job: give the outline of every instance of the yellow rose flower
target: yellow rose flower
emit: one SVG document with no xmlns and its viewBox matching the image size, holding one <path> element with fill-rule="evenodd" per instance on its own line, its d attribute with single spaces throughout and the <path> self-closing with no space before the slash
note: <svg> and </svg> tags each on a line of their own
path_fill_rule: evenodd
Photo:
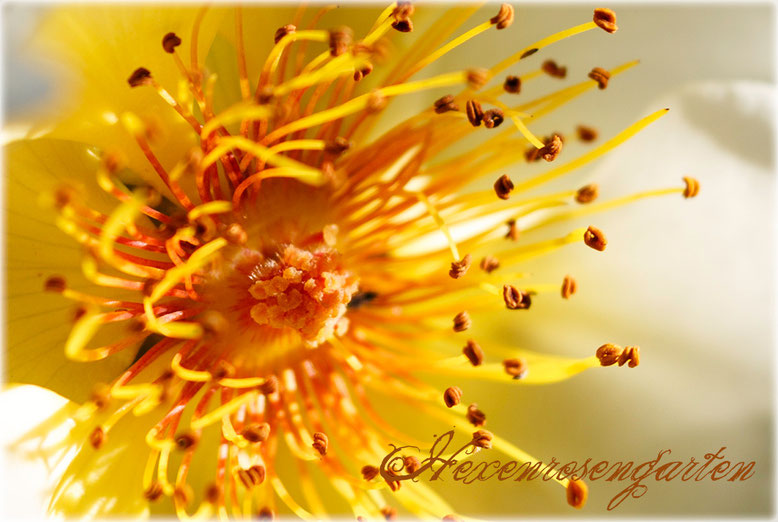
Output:
<svg viewBox="0 0 778 522">
<path fill-rule="evenodd" d="M 567 68 L 541 56 L 546 46 L 590 30 L 616 32 L 615 13 L 597 8 L 592 18 L 533 43 L 525 42 L 498 64 L 467 63 L 437 75 L 427 71 L 485 31 L 509 31 L 515 11 L 505 3 L 485 19 L 469 21 L 476 8 L 419 8 L 403 2 L 348 18 L 328 9 L 98 7 L 56 9 L 41 34 L 71 77 L 65 103 L 38 130 L 46 136 L 8 145 L 9 381 L 42 385 L 75 401 L 26 438 L 43 437 L 52 426 L 70 426 L 60 447 L 77 448 L 52 496 L 51 512 L 69 514 L 175 512 L 179 516 L 271 516 L 283 512 L 314 519 L 331 512 L 392 518 L 400 507 L 417 516 L 449 517 L 455 510 L 425 482 L 389 481 L 378 469 L 391 444 L 430 447 L 414 427 L 453 427 L 472 442 L 471 455 L 493 450 L 523 463 L 536 459 L 484 428 L 490 405 L 468 402 L 468 385 L 481 378 L 518 386 L 558 382 L 593 366 L 638 366 L 639 347 L 608 344 L 582 349 L 583 358 L 567 358 L 516 348 L 484 327 L 494 313 L 526 314 L 537 300 L 573 297 L 578 285 L 572 276 L 544 282 L 522 272 L 522 263 L 570 244 L 593 256 L 607 248 L 606 234 L 595 225 L 572 227 L 560 235 L 534 234 L 644 198 L 671 194 L 694 198 L 700 185 L 691 177 L 678 185 L 599 203 L 597 185 L 570 183 L 566 189 L 538 191 L 612 150 L 666 113 L 663 107 L 613 136 L 599 136 L 595 128 L 572 121 L 566 131 L 538 137 L 531 129 L 541 118 L 592 90 L 604 88 L 637 63 L 594 64 L 589 74 L 560 89 L 528 94 L 537 82 L 550 86 L 567 76 Z M 582 481 L 558 478 L 570 506 L 582 508 L 588 494 Z M 406 96 L 420 101 L 415 109 L 394 110 Z M 521 176 L 504 172 L 517 162 L 527 164 Z M 565 148 L 586 150 L 572 159 Z"/>
</svg>

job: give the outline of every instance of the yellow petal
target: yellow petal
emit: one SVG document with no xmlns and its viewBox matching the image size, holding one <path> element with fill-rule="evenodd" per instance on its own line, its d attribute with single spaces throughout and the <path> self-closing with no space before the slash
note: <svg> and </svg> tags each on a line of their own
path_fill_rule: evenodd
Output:
<svg viewBox="0 0 778 522">
<path fill-rule="evenodd" d="M 5 147 L 7 180 L 7 222 L 6 256 L 7 262 L 6 368 L 8 380 L 44 386 L 73 400 L 85 401 L 95 382 L 112 380 L 127 366 L 134 354 L 127 352 L 90 365 L 68 361 L 64 354 L 64 343 L 71 329 L 76 305 L 57 294 L 43 291 L 44 282 L 51 275 L 65 276 L 69 285 L 84 290 L 93 288 L 81 275 L 80 266 L 84 250 L 55 226 L 56 211 L 39 201 L 65 180 L 77 184 L 77 180 L 93 180 L 98 162 L 83 144 L 49 139 L 16 142 Z M 110 208 L 108 198 L 90 183 L 84 181 L 82 194 L 96 210 Z"/>
</svg>

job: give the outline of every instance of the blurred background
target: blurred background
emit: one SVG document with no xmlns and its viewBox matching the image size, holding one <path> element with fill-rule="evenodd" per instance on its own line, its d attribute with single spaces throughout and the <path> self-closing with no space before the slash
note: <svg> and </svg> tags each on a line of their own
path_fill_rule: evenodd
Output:
<svg viewBox="0 0 778 522">
<path fill-rule="evenodd" d="M 607 68 L 638 58 L 642 64 L 613 80 L 605 92 L 593 90 L 532 128 L 539 136 L 555 131 L 572 134 L 578 122 L 596 126 L 603 140 L 660 107 L 671 107 L 668 115 L 619 149 L 559 183 L 567 188 L 597 181 L 604 199 L 648 188 L 679 186 L 682 175 L 696 176 L 702 186 L 699 198 L 687 201 L 678 196 L 640 202 L 583 221 L 605 230 L 610 245 L 603 255 L 576 244 L 528 265 L 539 281 L 557 282 L 569 273 L 578 280 L 579 291 L 569 302 L 550 295 L 534 299 L 531 313 L 475 318 L 474 336 L 499 333 L 525 349 L 577 357 L 591 355 L 603 342 L 641 346 L 641 367 L 593 369 L 563 383 L 548 386 L 468 385 L 467 396 L 488 413 L 490 429 L 542 460 L 649 461 L 662 449 L 672 449 L 672 460 L 700 459 L 724 446 L 729 461 L 756 461 L 755 475 L 746 482 L 650 482 L 643 498 L 626 500 L 612 515 L 723 516 L 772 514 L 774 485 L 773 435 L 775 284 L 775 182 L 774 155 L 775 9 L 772 3 L 655 4 L 609 4 L 617 13 L 620 30 L 610 37 L 597 30 L 557 43 L 508 72 L 532 70 L 549 57 L 568 67 L 567 85 L 583 79 L 594 65 Z M 593 517 L 606 514 L 606 505 L 627 483 L 591 482 L 589 503 L 581 512 L 568 508 L 557 485 L 542 483 L 488 482 L 474 485 L 446 484 L 440 487 L 460 512 L 492 516 L 552 515 Z M 464 59 L 472 65 L 488 65 L 551 33 L 590 20 L 593 3 L 516 5 L 516 21 L 510 31 L 488 31 L 436 65 L 437 72 L 456 70 Z M 46 5 L 4 4 L 3 102 L 7 121 L 12 122 L 56 90 L 51 71 L 29 60 L 24 47 Z M 564 85 L 544 77 L 527 88 L 527 96 Z M 488 5 L 473 18 L 478 21 L 493 15 L 497 5 Z M 585 149 L 572 144 L 569 158 Z M 411 107 L 415 101 L 403 101 L 393 107 Z M 569 222 L 555 231 L 570 230 Z"/>
</svg>

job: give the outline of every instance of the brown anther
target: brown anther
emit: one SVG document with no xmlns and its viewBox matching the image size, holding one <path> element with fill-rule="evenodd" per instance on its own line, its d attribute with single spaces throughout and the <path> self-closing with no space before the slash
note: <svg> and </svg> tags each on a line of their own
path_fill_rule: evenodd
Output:
<svg viewBox="0 0 778 522">
<path fill-rule="evenodd" d="M 514 189 L 514 185 L 512 181 L 507 174 L 503 174 L 493 185 L 496 195 L 501 199 L 506 200 L 510 198 L 510 192 Z"/>
<path fill-rule="evenodd" d="M 692 198 L 698 195 L 700 189 L 700 185 L 698 181 L 694 178 L 688 177 L 684 177 L 683 180 L 685 184 L 685 188 L 683 192 L 684 198 Z"/>
<path fill-rule="evenodd" d="M 604 251 L 607 244 L 607 240 L 603 232 L 597 228 L 593 226 L 589 226 L 584 235 L 584 241 L 586 245 L 598 251 Z"/>
<path fill-rule="evenodd" d="M 90 397 L 92 401 L 98 409 L 103 409 L 109 403 L 111 394 L 111 387 L 104 383 L 97 383 L 93 388 Z"/>
<path fill-rule="evenodd" d="M 507 76 L 504 82 L 503 87 L 504 91 L 508 93 L 515 94 L 520 93 L 521 89 L 521 79 L 517 76 Z"/>
<path fill-rule="evenodd" d="M 260 385 L 259 390 L 265 395 L 271 395 L 277 392 L 279 388 L 279 383 L 278 379 L 275 375 L 271 375 L 266 378 L 264 383 Z"/>
<path fill-rule="evenodd" d="M 211 484 L 206 487 L 204 494 L 205 501 L 213 505 L 217 505 L 219 501 L 221 494 L 218 484 Z"/>
<path fill-rule="evenodd" d="M 555 134 L 547 141 L 544 147 L 538 151 L 540 155 L 545 161 L 550 162 L 556 159 L 556 158 L 561 152 L 563 143 L 562 139 L 559 135 Z"/>
<path fill-rule="evenodd" d="M 330 39 L 329 37 L 330 52 L 331 56 L 336 57 L 346 53 L 351 45 L 353 40 L 353 33 L 352 29 L 346 26 L 343 26 L 330 30 Z"/>
<path fill-rule="evenodd" d="M 72 318 L 73 322 L 79 321 L 83 317 L 87 314 L 87 308 L 83 306 L 77 306 L 73 312 Z M 130 324 L 129 328 L 132 332 L 132 328 L 139 323 L 141 326 L 139 330 L 134 330 L 138 332 L 142 331 L 144 327 L 144 323 L 137 321 L 132 321 L 132 320 L 128 323 Z"/>
<path fill-rule="evenodd" d="M 413 31 L 413 26 L 412 21 L 408 18 L 399 20 L 395 20 L 392 24 L 392 28 L 400 32 L 406 33 Z"/>
<path fill-rule="evenodd" d="M 593 20 L 596 25 L 609 33 L 614 33 L 618 30 L 618 26 L 616 24 L 616 16 L 615 12 L 607 8 L 596 8 L 594 11 Z"/>
<path fill-rule="evenodd" d="M 509 228 L 508 232 L 506 234 L 505 238 L 513 241 L 517 241 L 520 236 L 520 231 L 515 220 L 512 219 L 506 222 L 506 223 Z"/>
<path fill-rule="evenodd" d="M 472 322 L 470 317 L 467 311 L 462 311 L 455 316 L 453 320 L 453 328 L 455 332 L 460 332 L 464 331 L 468 329 L 472 326 Z"/>
<path fill-rule="evenodd" d="M 274 99 L 275 95 L 271 86 L 263 86 L 257 93 L 257 99 L 258 103 L 262 105 L 266 105 L 270 103 Z"/>
<path fill-rule="evenodd" d="M 349 149 L 353 146 L 353 142 L 350 141 L 343 137 L 339 136 L 333 140 L 326 143 L 324 148 L 325 152 L 335 155 L 339 155 L 343 153 Z"/>
<path fill-rule="evenodd" d="M 599 347 L 596 352 L 596 356 L 602 366 L 610 366 L 617 363 L 622 353 L 622 349 L 614 344 L 608 343 Z"/>
<path fill-rule="evenodd" d="M 440 98 L 434 102 L 434 111 L 438 114 L 440 114 L 451 111 L 460 111 L 459 107 L 454 101 L 454 96 L 449 94 L 444 96 Z"/>
<path fill-rule="evenodd" d="M 415 11 L 415 6 L 409 1 L 401 1 L 403 0 L 397 2 L 396 6 L 392 12 L 392 16 L 396 19 L 400 19 L 407 18 L 413 15 Z"/>
<path fill-rule="evenodd" d="M 154 288 L 159 281 L 151 279 L 146 279 L 143 284 L 141 291 L 143 295 L 147 297 L 151 296 L 152 292 L 153 292 Z"/>
<path fill-rule="evenodd" d="M 582 204 L 586 204 L 591 202 L 598 198 L 599 192 L 599 188 L 597 184 L 592 183 L 584 186 L 580 188 L 576 191 L 575 199 L 578 203 Z"/>
<path fill-rule="evenodd" d="M 456 515 L 452 514 L 447 514 L 449 515 L 445 515 L 442 519 L 443 522 L 464 522 L 461 518 Z"/>
<path fill-rule="evenodd" d="M 177 501 L 176 504 L 180 504 L 184 506 L 188 506 L 193 500 L 194 494 L 190 485 L 185 483 L 183 485 L 175 488 L 173 495 L 175 500 Z"/>
<path fill-rule="evenodd" d="M 486 84 L 489 79 L 488 71 L 485 69 L 477 68 L 467 70 L 467 82 L 469 87 L 474 90 L 479 90 Z"/>
<path fill-rule="evenodd" d="M 463 349 L 463 353 L 468 359 L 473 366 L 479 366 L 483 363 L 484 355 L 482 348 L 473 340 L 468 340 L 466 345 Z"/>
<path fill-rule="evenodd" d="M 385 479 L 386 484 L 387 484 L 392 492 L 396 492 L 400 489 L 402 485 L 400 481 Z M 392 470 L 388 470 L 389 474 L 394 476 L 395 474 Z"/>
<path fill-rule="evenodd" d="M 486 416 L 484 412 L 477 408 L 477 404 L 474 403 L 469 405 L 467 410 L 466 417 L 471 424 L 476 427 L 483 427 L 486 423 Z"/>
<path fill-rule="evenodd" d="M 262 465 L 253 465 L 247 470 L 248 476 L 253 486 L 259 485 L 263 483 L 266 477 L 266 468 Z"/>
<path fill-rule="evenodd" d="M 482 120 L 486 128 L 495 128 L 501 125 L 504 121 L 504 115 L 502 110 L 498 109 L 491 109 L 486 111 L 485 111 L 482 117 Z"/>
<path fill-rule="evenodd" d="M 245 439 L 251 443 L 256 443 L 263 442 L 268 439 L 271 429 L 269 423 L 253 423 L 255 424 L 250 424 L 243 428 L 241 434 Z"/>
<path fill-rule="evenodd" d="M 65 185 L 57 187 L 53 194 L 55 207 L 59 210 L 61 210 L 72 202 L 72 201 L 76 196 L 76 192 L 71 186 Z"/>
<path fill-rule="evenodd" d="M 493 435 L 490 431 L 486 430 L 478 430 L 473 433 L 473 442 L 474 446 L 485 449 L 491 449 L 492 445 Z"/>
<path fill-rule="evenodd" d="M 277 29 L 274 35 L 274 43 L 277 44 L 286 36 L 296 32 L 296 26 L 291 24 L 287 24 Z"/>
<path fill-rule="evenodd" d="M 198 437 L 194 434 L 190 432 L 182 433 L 175 437 L 175 442 L 177 449 L 184 451 L 190 449 L 195 446 L 198 441 Z"/>
<path fill-rule="evenodd" d="M 275 514 L 273 510 L 268 507 L 264 507 L 259 510 L 259 511 L 257 515 L 260 520 L 271 520 L 271 521 L 275 519 Z"/>
<path fill-rule="evenodd" d="M 149 70 L 145 68 L 141 67 L 136 69 L 127 80 L 130 87 L 137 87 L 148 83 L 151 78 L 151 74 Z"/>
<path fill-rule="evenodd" d="M 162 46 L 165 52 L 171 54 L 175 53 L 175 48 L 179 46 L 182 42 L 180 38 L 173 32 L 169 32 L 163 37 L 162 42 Z"/>
<path fill-rule="evenodd" d="M 107 151 L 101 157 L 101 163 L 104 169 L 109 173 L 116 173 L 124 167 L 126 163 L 126 159 L 120 151 Z"/>
<path fill-rule="evenodd" d="M 212 337 L 216 337 L 225 333 L 229 330 L 230 325 L 224 315 L 217 311 L 213 310 L 204 311 L 199 318 L 199 322 L 203 329 L 205 334 Z"/>
<path fill-rule="evenodd" d="M 451 268 L 449 272 L 450 277 L 454 279 L 458 279 L 464 276 L 468 270 L 471 264 L 472 256 L 468 253 L 459 261 L 455 261 L 451 263 Z"/>
<path fill-rule="evenodd" d="M 58 275 L 54 275 L 47 278 L 44 283 L 44 290 L 50 292 L 60 293 L 64 292 L 67 286 L 66 281 L 64 277 Z"/>
<path fill-rule="evenodd" d="M 506 373 L 516 380 L 522 379 L 526 377 L 529 369 L 526 361 L 522 358 L 511 358 L 503 360 L 503 366 Z"/>
<path fill-rule="evenodd" d="M 578 137 L 581 141 L 586 142 L 590 142 L 596 140 L 598 136 L 597 130 L 591 127 L 580 125 L 576 129 Z"/>
<path fill-rule="evenodd" d="M 328 446 L 328 438 L 325 433 L 319 432 L 313 433 L 313 441 L 312 446 L 321 456 L 325 456 L 327 452 Z"/>
<path fill-rule="evenodd" d="M 480 126 L 482 121 L 483 116 L 483 112 L 481 104 L 476 100 L 472 99 L 467 101 L 466 106 L 466 114 L 469 122 L 475 127 Z"/>
<path fill-rule="evenodd" d="M 217 366 L 210 371 L 213 379 L 217 381 L 234 376 L 236 371 L 234 366 L 228 362 L 224 360 L 220 360 L 216 365 Z"/>
<path fill-rule="evenodd" d="M 623 351 L 620 356 L 618 360 L 618 365 L 623 366 L 626 362 L 631 369 L 639 365 L 640 360 L 639 353 L 639 347 L 635 346 L 627 346 Z"/>
<path fill-rule="evenodd" d="M 600 67 L 596 67 L 592 69 L 588 75 L 589 78 L 596 81 L 598 84 L 598 88 L 602 90 L 606 88 L 611 75 L 608 71 Z"/>
<path fill-rule="evenodd" d="M 446 389 L 443 395 L 444 402 L 448 408 L 450 408 L 460 403 L 461 397 L 463 392 L 458 386 L 453 386 Z"/>
<path fill-rule="evenodd" d="M 96 426 L 89 436 L 89 441 L 93 448 L 98 449 L 103 445 L 106 439 L 106 434 L 101 426 Z"/>
<path fill-rule="evenodd" d="M 377 467 L 370 465 L 366 465 L 361 468 L 361 473 L 365 481 L 370 481 L 377 477 L 380 471 Z"/>
<path fill-rule="evenodd" d="M 561 291 L 561 295 L 563 299 L 569 299 L 576 292 L 577 288 L 577 284 L 574 278 L 568 275 L 566 275 L 563 280 Z"/>
<path fill-rule="evenodd" d="M 523 59 L 533 55 L 534 54 L 540 50 L 537 48 L 531 48 L 526 51 L 521 55 L 520 59 Z"/>
<path fill-rule="evenodd" d="M 496 29 L 500 30 L 509 27 L 513 23 L 514 19 L 514 8 L 510 5 L 506 3 L 501 4 L 498 14 L 491 18 L 490 21 L 492 24 L 496 24 Z"/>
<path fill-rule="evenodd" d="M 157 482 L 155 481 L 151 483 L 148 489 L 144 491 L 143 495 L 145 499 L 151 502 L 154 502 L 160 499 L 163 493 L 163 487 Z"/>
<path fill-rule="evenodd" d="M 355 71 L 353 77 L 355 82 L 361 81 L 361 80 L 372 72 L 374 68 L 370 62 L 366 62 L 366 64 L 360 69 Z"/>
<path fill-rule="evenodd" d="M 566 490 L 566 497 L 569 505 L 577 509 L 582 508 L 585 504 L 588 497 L 588 487 L 582 480 L 569 480 Z"/>
<path fill-rule="evenodd" d="M 497 269 L 500 265 L 499 260 L 495 257 L 488 255 L 481 259 L 479 267 L 483 270 L 488 273 L 490 273 Z"/>
<path fill-rule="evenodd" d="M 403 461 L 406 471 L 411 474 L 416 472 L 420 468 L 421 464 L 420 459 L 414 456 L 406 456 Z"/>
<path fill-rule="evenodd" d="M 503 296 L 506 307 L 511 310 L 522 309 L 528 309 L 531 305 L 531 299 L 529 293 L 523 290 L 521 290 L 510 284 L 505 284 L 503 287 Z"/>
<path fill-rule="evenodd" d="M 258 484 L 258 479 L 264 481 L 264 468 L 262 468 L 262 471 L 252 471 L 252 468 L 247 469 L 241 468 L 237 468 L 236 473 L 237 477 L 246 489 L 251 489 Z"/>
<path fill-rule="evenodd" d="M 386 96 L 379 91 L 375 90 L 370 93 L 368 99 L 366 109 L 369 113 L 375 113 L 381 111 L 386 106 L 387 102 Z"/>
<path fill-rule="evenodd" d="M 547 60 L 543 62 L 541 67 L 543 71 L 550 76 L 562 79 L 566 78 L 567 68 L 568 67 L 560 66 L 553 60 Z"/>
<path fill-rule="evenodd" d="M 390 520 L 395 520 L 397 517 L 397 509 L 393 507 L 389 506 L 388 506 L 381 508 L 380 512 L 384 516 L 385 520 L 389 521 Z"/>
<path fill-rule="evenodd" d="M 224 229 L 223 236 L 227 241 L 233 244 L 238 245 L 243 245 L 248 241 L 248 236 L 245 230 L 242 226 L 237 223 L 232 223 Z"/>
</svg>

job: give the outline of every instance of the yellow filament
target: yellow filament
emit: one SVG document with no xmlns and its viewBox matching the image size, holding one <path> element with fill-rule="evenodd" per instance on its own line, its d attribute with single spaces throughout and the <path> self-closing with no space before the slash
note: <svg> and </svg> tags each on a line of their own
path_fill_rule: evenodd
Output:
<svg viewBox="0 0 778 522">
<path fill-rule="evenodd" d="M 534 146 L 539 149 L 544 147 L 544 143 L 537 138 L 526 126 L 522 120 L 519 116 L 515 114 L 511 114 L 510 117 L 521 134 Z"/>
<path fill-rule="evenodd" d="M 577 169 L 589 162 L 605 154 L 630 138 L 647 126 L 666 114 L 669 109 L 661 109 L 648 116 L 643 118 L 604 143 L 580 157 L 566 164 L 535 177 L 517 185 L 514 190 L 518 191 L 527 190 Z"/>
<path fill-rule="evenodd" d="M 161 450 L 157 469 L 158 473 L 157 475 L 159 483 L 163 490 L 164 494 L 168 496 L 173 495 L 175 489 L 168 479 L 168 466 L 171 449 L 170 447 Z"/>
<path fill-rule="evenodd" d="M 171 369 L 181 379 L 192 382 L 207 382 L 212 379 L 212 375 L 206 371 L 198 371 L 185 368 L 181 366 L 182 355 L 180 353 L 176 353 L 171 362 Z"/>
<path fill-rule="evenodd" d="M 249 388 L 259 386 L 266 382 L 266 378 L 256 377 L 251 378 L 225 378 L 218 381 L 219 385 L 224 387 L 233 388 Z"/>
<path fill-rule="evenodd" d="M 522 260 L 539 256 L 557 249 L 568 244 L 583 241 L 584 234 L 588 228 L 581 228 L 577 229 L 562 237 L 543 241 L 517 249 L 509 252 L 501 258 L 501 262 L 506 265 L 512 264 Z"/>
<path fill-rule="evenodd" d="M 412 69 L 411 75 L 439 59 L 447 53 L 483 32 L 489 29 L 492 25 L 490 21 L 486 21 L 463 34 L 448 43 L 418 62 Z"/>
<path fill-rule="evenodd" d="M 440 215 L 435 207 L 421 191 L 414 194 L 427 208 L 430 215 L 434 220 L 438 227 L 445 236 L 454 261 L 458 261 L 461 259 L 459 253 L 456 243 L 455 243 L 447 225 Z"/>
<path fill-rule="evenodd" d="M 354 71 L 364 67 L 367 63 L 367 59 L 344 54 L 334 59 L 329 63 L 323 67 L 315 71 L 298 75 L 273 89 L 274 96 L 282 96 L 292 91 L 335 79 L 340 76 L 353 74 Z"/>
<path fill-rule="evenodd" d="M 159 454 L 159 451 L 153 449 L 149 454 L 146 466 L 144 470 L 143 478 L 142 482 L 143 490 L 146 491 L 150 488 L 153 480 L 153 476 Z"/>
<path fill-rule="evenodd" d="M 281 481 L 278 477 L 272 477 L 271 482 L 273 488 L 278 496 L 291 511 L 297 516 L 305 520 L 316 520 L 317 518 L 299 505 L 293 499 L 286 489 Z"/>
<path fill-rule="evenodd" d="M 235 445 L 240 448 L 244 448 L 248 445 L 248 441 L 242 436 L 237 433 L 234 428 L 231 421 L 229 416 L 223 416 L 222 419 L 222 433 L 225 438 L 231 443 Z"/>
<path fill-rule="evenodd" d="M 189 221 L 191 222 L 204 215 L 225 213 L 230 212 L 233 210 L 232 202 L 228 201 L 215 200 L 199 205 L 188 212 L 187 216 Z"/>
<path fill-rule="evenodd" d="M 269 118 L 271 114 L 269 107 L 265 105 L 258 105 L 253 102 L 240 102 L 226 109 L 206 122 L 202 129 L 201 134 L 202 139 L 206 139 L 218 129 L 223 126 L 232 123 L 247 120 L 261 120 Z"/>
<path fill-rule="evenodd" d="M 222 405 L 200 418 L 192 420 L 190 425 L 192 430 L 199 430 L 217 422 L 223 417 L 232 414 L 245 404 L 255 399 L 258 395 L 258 391 L 252 391 L 243 394 Z"/>
<path fill-rule="evenodd" d="M 132 227 L 135 219 L 141 212 L 141 202 L 138 195 L 134 194 L 132 198 L 120 204 L 109 216 L 101 231 L 99 243 L 99 253 L 102 259 L 123 272 L 132 275 L 145 278 L 160 278 L 165 270 L 138 265 L 125 260 L 115 255 L 114 251 L 115 241 L 124 230 Z"/>
<path fill-rule="evenodd" d="M 157 451 L 161 451 L 172 448 L 175 444 L 173 440 L 166 438 L 161 440 L 157 439 L 158 429 L 156 426 L 148 431 L 145 437 L 145 441 L 147 445 Z"/>
<path fill-rule="evenodd" d="M 294 42 L 304 40 L 310 41 L 329 42 L 329 32 L 324 30 L 304 30 L 287 34 L 273 47 L 266 60 L 263 70 L 263 76 L 268 77 L 274 73 L 278 65 L 283 50 Z"/>
<path fill-rule="evenodd" d="M 299 140 L 291 140 L 282 142 L 268 149 L 275 154 L 295 150 L 324 150 L 326 144 L 324 140 L 308 139 L 303 139 Z"/>
</svg>

